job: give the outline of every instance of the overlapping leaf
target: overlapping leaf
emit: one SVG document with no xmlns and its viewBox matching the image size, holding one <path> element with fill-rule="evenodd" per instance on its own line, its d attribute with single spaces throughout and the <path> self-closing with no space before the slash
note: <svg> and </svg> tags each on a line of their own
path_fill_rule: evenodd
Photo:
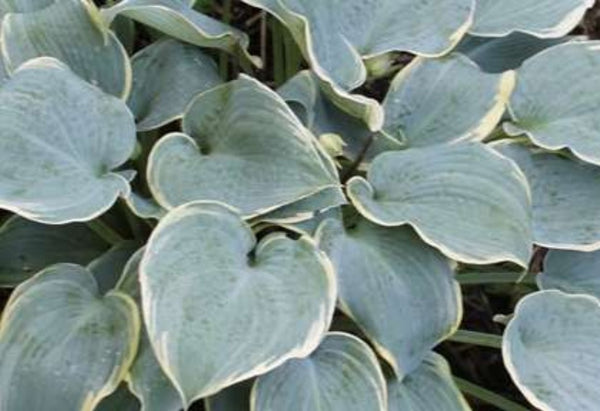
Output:
<svg viewBox="0 0 600 411">
<path fill-rule="evenodd" d="M 328 334 L 319 347 L 308 358 L 292 360 L 275 370 L 258 378 L 253 389 L 251 409 L 257 411 L 274 411 L 298 409 L 305 410 L 318 409 L 324 411 L 386 411 L 387 396 L 384 377 L 374 354 L 365 343 L 349 334 L 335 332 Z"/>
<path fill-rule="evenodd" d="M 569 293 L 584 293 L 600 298 L 600 251 L 590 252 L 564 251 L 562 250 L 550 250 L 546 256 L 544 262 L 544 271 L 537 278 L 541 289 L 557 289 Z"/>
<path fill-rule="evenodd" d="M 110 292 L 104 298 L 99 295 L 96 284 L 90 272 L 77 265 L 67 264 L 57 264 L 44 270 L 15 290 L 5 310 L 0 328 L 0 390 L 0 410 L 93 410 L 96 404 L 115 389 L 123 377 L 135 355 L 139 330 L 139 318 L 135 304 L 129 297 L 117 292 Z"/>
<path fill-rule="evenodd" d="M 426 244 L 408 227 L 398 227 L 390 228 L 378 226 L 358 216 L 350 228 L 345 228 L 340 220 L 327 219 L 321 224 L 316 235 L 320 247 L 330 256 L 337 273 L 340 304 L 343 310 L 354 319 L 372 341 L 379 354 L 391 364 L 400 378 L 416 369 L 429 351 L 440 341 L 457 329 L 462 315 L 460 290 L 455 280 L 450 262 L 436 250 Z"/>
<path fill-rule="evenodd" d="M 366 178 L 355 177 L 347 182 L 348 194 L 353 203 L 366 218 L 380 225 L 389 226 L 411 225 L 426 242 L 438 248 L 451 259 L 476 264 L 486 264 L 503 261 L 511 261 L 524 267 L 528 264 L 532 246 L 531 241 L 530 195 L 526 179 L 513 162 L 501 156 L 479 143 L 462 143 L 448 146 L 444 145 L 383 153 L 374 160 Z"/>
<path fill-rule="evenodd" d="M 528 400 L 536 407 L 543 410 L 596 410 L 600 400 L 600 393 L 597 388 L 600 377 L 600 344 L 600 301 L 593 297 L 584 295 L 570 295 L 553 290 L 539 292 L 529 295 L 521 300 L 515 310 L 515 315 L 509 324 L 504 334 L 502 351 L 505 364 L 513 380 Z"/>
<path fill-rule="evenodd" d="M 140 267 L 143 313 L 152 346 L 163 369 L 176 386 L 186 405 L 198 398 L 213 394 L 232 384 L 273 369 L 289 359 L 308 355 L 319 343 L 331 320 L 335 303 L 336 287 L 332 266 L 311 241 L 304 237 L 295 241 L 278 234 L 269 235 L 256 246 L 253 233 L 238 215 L 221 204 L 196 202 L 179 207 L 163 218 L 151 236 Z"/>
<path fill-rule="evenodd" d="M 130 189 L 127 176 L 111 171 L 124 163 L 133 151 L 135 140 L 135 125 L 131 114 L 123 102 L 103 92 L 80 79 L 65 66 L 52 58 L 39 58 L 30 61 L 19 68 L 0 90 L 0 199 L 0 206 L 36 221 L 55 224 L 92 219 L 109 208 L 120 194 L 127 193 Z"/>
</svg>

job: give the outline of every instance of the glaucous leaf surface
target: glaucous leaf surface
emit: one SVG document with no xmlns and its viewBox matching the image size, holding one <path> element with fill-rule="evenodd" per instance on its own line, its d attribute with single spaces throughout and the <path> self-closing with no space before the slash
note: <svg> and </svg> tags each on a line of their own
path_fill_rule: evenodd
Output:
<svg viewBox="0 0 600 411">
<path fill-rule="evenodd" d="M 402 69 L 394 79 L 383 103 L 385 118 L 383 132 L 410 147 L 418 147 L 467 140 L 482 140 L 495 128 L 503 114 L 508 100 L 515 84 L 515 73 L 511 71 L 501 74 L 491 74 L 482 72 L 476 64 L 461 54 L 452 54 L 440 59 L 428 59 L 418 58 Z"/>
<path fill-rule="evenodd" d="M 477 0 L 474 22 L 470 30 L 470 34 L 489 37 L 501 37 L 516 31 L 527 33 L 542 38 L 555 38 L 564 36 L 576 27 L 584 15 L 587 9 L 594 5 L 594 0 Z"/>
<path fill-rule="evenodd" d="M 537 276 L 537 281 L 541 289 L 557 289 L 568 293 L 579 294 L 590 294 L 600 299 L 600 251 L 590 252 L 567 251 L 561 250 L 549 250 L 544 260 L 544 271 Z"/>
<path fill-rule="evenodd" d="M 29 219 L 45 223 L 54 224 L 90 220 L 107 210 L 119 196 L 130 191 L 129 182 L 124 176 L 112 171 L 124 163 L 133 151 L 135 142 L 135 126 L 132 115 L 122 101 L 101 91 L 78 77 L 63 64 L 54 59 L 44 57 L 29 61 L 20 67 L 0 89 L 0 198 L 0 208 L 8 209 Z"/>
<path fill-rule="evenodd" d="M 181 118 L 189 102 L 198 94 L 216 86 L 222 82 L 219 76 L 216 65 L 213 60 L 200 51 L 197 47 L 170 39 L 166 39 L 154 43 L 138 52 L 132 59 L 133 75 L 133 84 L 128 104 L 136 118 L 138 131 L 145 131 L 157 128 L 172 121 Z"/>
<path fill-rule="evenodd" d="M 4 311 L 0 331 L 0 399 L 0 410 L 93 410 L 98 402 L 117 388 L 135 355 L 139 331 L 139 315 L 134 302 L 126 295 L 116 292 L 110 292 L 104 297 L 100 296 L 93 275 L 81 266 L 70 264 L 56 264 L 42 271 L 15 290 Z"/>
<path fill-rule="evenodd" d="M 515 161 L 527 177 L 532 193 L 533 238 L 535 243 L 543 247 L 583 251 L 589 251 L 600 249 L 600 208 L 589 205 L 600 204 L 600 171 L 597 167 L 570 159 L 557 154 L 533 151 L 527 148 L 509 141 L 500 141 L 492 145 L 501 153 Z"/>
<path fill-rule="evenodd" d="M 27 220 L 18 216 L 12 216 L 0 228 L 0 287 L 13 287 L 28 279 L 41 269 L 56 263 L 63 262 L 80 264 L 84 265 L 98 257 L 109 248 L 109 245 L 85 224 L 76 223 L 65 225 L 46 225 Z"/>
<path fill-rule="evenodd" d="M 351 90 L 361 85 L 366 79 L 367 72 L 362 58 L 371 57 L 393 51 L 406 51 L 425 56 L 437 56 L 445 54 L 452 49 L 466 32 L 472 21 L 474 1 L 468 0 L 447 0 L 443 2 L 433 2 L 421 0 L 376 0 L 367 2 L 360 0 L 347 0 L 333 4 L 319 0 L 244 0 L 245 3 L 264 9 L 283 21 L 294 37 L 317 76 L 345 90 Z"/>
<path fill-rule="evenodd" d="M 315 138 L 299 121 L 279 96 L 255 80 L 243 75 L 239 79 L 200 94 L 188 107 L 183 119 L 183 129 L 186 134 L 174 133 L 165 136 L 154 146 L 150 155 L 147 176 L 150 188 L 159 204 L 167 209 L 195 200 L 219 201 L 240 209 L 244 216 L 254 216 L 265 213 L 316 194 L 326 188 L 337 188 L 337 201 L 331 207 L 345 202 L 334 164 L 322 151 Z"/>
<path fill-rule="evenodd" d="M 6 13 L 27 13 L 35 11 L 46 7 L 51 5 L 56 0 L 0 0 L 0 20 Z"/>
<path fill-rule="evenodd" d="M 429 352 L 419 367 L 408 375 L 401 379 L 394 377 L 389 378 L 387 382 L 388 400 L 388 411 L 434 411 L 438 410 L 451 411 L 470 411 L 471 409 L 454 382 L 447 361 L 441 356 L 434 352 Z"/>
<path fill-rule="evenodd" d="M 207 411 L 250 411 L 250 396 L 254 381 L 253 379 L 242 382 L 226 388 L 214 395 L 206 398 L 204 401 L 205 407 Z"/>
<path fill-rule="evenodd" d="M 600 376 L 600 343 L 600 300 L 586 295 L 570 295 L 554 290 L 537 292 L 524 297 L 517 305 L 514 316 L 504 333 L 502 351 L 505 364 L 514 382 L 529 401 L 537 408 L 544 410 L 572 410 L 591 411 L 596 410 L 600 401 L 600 392 L 597 387 Z"/>
<path fill-rule="evenodd" d="M 222 49 L 256 65 L 260 65 L 260 61 L 250 55 L 247 50 L 249 40 L 246 34 L 228 25 L 196 11 L 190 6 L 188 1 L 182 0 L 123 0 L 113 6 L 102 10 L 102 16 L 107 28 L 117 16 L 122 15 L 162 32 L 172 37 L 201 47 Z"/>
<path fill-rule="evenodd" d="M 294 241 L 281 234 L 273 234 L 266 237 L 257 245 L 251 229 L 235 211 L 220 203 L 194 202 L 177 208 L 162 219 L 150 238 L 140 268 L 143 314 L 152 346 L 162 368 L 178 389 L 186 406 L 196 399 L 211 395 L 232 384 L 269 371 L 291 358 L 304 357 L 315 349 L 329 326 L 335 305 L 336 285 L 331 263 L 306 236 Z"/>
<path fill-rule="evenodd" d="M 394 369 L 396 375 L 401 377 L 415 370 L 430 350 L 438 343 L 457 329 L 462 317 L 461 293 L 449 260 L 435 249 L 426 244 L 408 226 L 388 228 L 376 225 L 359 216 L 348 228 L 340 219 L 326 219 L 319 227 L 316 234 L 316 240 L 321 248 L 328 254 L 336 270 L 338 283 L 339 303 L 343 311 L 353 319 L 371 340 L 377 351 Z"/>
<path fill-rule="evenodd" d="M 253 411 L 272 411 L 291 410 L 306 411 L 319 409 L 321 411 L 386 411 L 387 394 L 385 380 L 376 357 L 367 344 L 352 335 L 338 332 L 330 332 L 317 349 L 307 358 L 291 360 L 268 374 L 258 377 L 253 390 L 251 398 Z"/>
<path fill-rule="evenodd" d="M 505 261 L 511 261 L 526 268 L 532 251 L 530 195 L 525 177 L 513 162 L 479 143 L 463 143 L 451 145 L 442 145 L 383 153 L 374 159 L 366 178 L 354 177 L 347 182 L 347 191 L 350 199 L 361 214 L 371 221 L 384 226 L 398 226 L 409 224 L 416 230 L 420 237 L 454 260 L 474 264 L 488 264 Z"/>
<path fill-rule="evenodd" d="M 110 395 L 102 400 L 94 409 L 94 411 L 140 411 L 140 404 L 136 397 L 131 393 L 127 387 L 126 383 L 121 383 L 117 389 Z"/>
<path fill-rule="evenodd" d="M 1 51 L 0 53 L 0 87 L 1 87 L 3 83 L 7 80 L 9 76 L 5 65 L 4 59 L 2 56 Z"/>
<path fill-rule="evenodd" d="M 87 269 L 92 272 L 97 283 L 100 294 L 103 294 L 114 288 L 118 282 L 126 265 L 131 257 L 141 246 L 139 242 L 132 240 L 126 240 L 115 245 L 102 255 L 92 261 L 87 265 Z"/>
<path fill-rule="evenodd" d="M 535 144 L 546 149 L 553 150 L 568 148 L 581 160 L 600 166 L 600 101 L 596 97 L 600 89 L 600 41 L 576 41 L 549 48 L 526 61 L 518 71 L 516 86 L 509 103 L 509 109 L 512 119 L 512 123 L 505 123 L 505 131 L 510 135 L 526 134 Z"/>
<path fill-rule="evenodd" d="M 113 33 L 102 26 L 98 9 L 89 0 L 60 0 L 36 11 L 25 13 L 9 13 L 4 17 L 1 32 L 3 57 L 9 73 L 14 71 L 23 63 L 33 58 L 46 56 L 55 58 L 67 64 L 74 73 L 108 93 L 125 99 L 131 87 L 131 67 L 126 51 Z"/>
<path fill-rule="evenodd" d="M 124 199 L 132 213 L 138 217 L 144 219 L 154 219 L 158 220 L 164 216 L 167 211 L 163 208 L 152 198 L 144 197 L 135 192 L 131 191 L 128 196 Z"/>
</svg>

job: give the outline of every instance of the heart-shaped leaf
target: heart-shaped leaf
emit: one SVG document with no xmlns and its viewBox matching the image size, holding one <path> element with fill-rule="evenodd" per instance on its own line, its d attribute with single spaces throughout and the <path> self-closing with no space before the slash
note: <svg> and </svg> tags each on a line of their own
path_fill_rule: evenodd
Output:
<svg viewBox="0 0 600 411">
<path fill-rule="evenodd" d="M 129 106 L 136 117 L 138 131 L 144 131 L 154 129 L 180 118 L 183 114 L 188 103 L 198 94 L 216 86 L 221 82 L 215 63 L 196 47 L 173 40 L 167 39 L 155 43 L 139 51 L 132 59 L 133 75 L 133 86 L 128 102 Z"/>
<path fill-rule="evenodd" d="M 541 38 L 556 38 L 568 34 L 580 21 L 588 8 L 594 6 L 594 0 L 478 0 L 475 9 L 475 16 L 473 25 L 470 29 L 470 33 L 480 36 L 493 37 L 501 37 L 517 31 L 531 34 Z"/>
<path fill-rule="evenodd" d="M 455 411 L 470 411 L 471 409 L 453 381 L 448 364 L 445 359 L 436 353 L 430 352 L 424 359 L 421 365 L 410 374 L 401 379 L 394 377 L 388 379 L 387 387 L 388 393 L 388 411 L 430 411 L 434 410 Z"/>
<path fill-rule="evenodd" d="M 586 252 L 555 250 L 550 250 L 544 260 L 544 271 L 536 277 L 541 289 L 557 289 L 569 293 L 584 293 L 600 298 L 600 251 L 590 252 Z"/>
<path fill-rule="evenodd" d="M 128 95 L 131 85 L 131 66 L 126 52 L 113 33 L 104 28 L 100 22 L 99 12 L 92 2 L 79 0 L 60 0 L 33 12 L 8 14 L 4 17 L 2 25 L 2 51 L 6 66 L 9 72 L 16 70 L 21 64 L 33 58 L 46 56 L 55 58 L 65 63 L 78 75 L 89 82 L 98 86 L 108 93 L 124 98 Z"/>
<path fill-rule="evenodd" d="M 600 401 L 600 392 L 597 387 L 600 376 L 600 343 L 600 301 L 593 297 L 584 295 L 570 295 L 554 290 L 538 292 L 528 295 L 519 302 L 515 310 L 515 314 L 504 333 L 502 352 L 505 364 L 514 382 L 529 401 L 537 408 L 544 410 L 596 410 Z"/>
<path fill-rule="evenodd" d="M 335 305 L 336 287 L 332 266 L 327 259 L 307 237 L 294 241 L 278 233 L 267 236 L 256 246 L 253 233 L 240 216 L 222 204 L 197 202 L 178 207 L 163 218 L 151 236 L 140 267 L 143 313 L 152 346 L 163 369 L 176 386 L 187 407 L 195 399 L 207 396 L 237 382 L 269 371 L 291 358 L 304 357 L 314 350 L 329 326 Z"/>
<path fill-rule="evenodd" d="M 411 225 L 426 242 L 438 248 L 451 259 L 474 264 L 488 264 L 504 261 L 511 261 L 526 268 L 532 251 L 530 206 L 530 194 L 525 177 L 514 163 L 479 143 L 450 144 L 383 153 L 374 160 L 366 178 L 354 177 L 346 183 L 348 194 L 352 202 L 365 217 L 379 225 L 390 226 Z"/>
<path fill-rule="evenodd" d="M 148 178 L 151 190 L 159 204 L 167 209 L 195 200 L 221 201 L 240 209 L 246 217 L 265 213 L 318 193 L 328 187 L 337 188 L 337 201 L 331 207 L 345 202 L 334 164 L 322 151 L 314 137 L 298 120 L 279 96 L 250 77 L 243 76 L 236 80 L 203 93 L 193 100 L 184 115 L 183 130 L 193 138 L 181 133 L 172 133 L 162 138 L 154 147 L 149 157 Z"/>
<path fill-rule="evenodd" d="M 5 309 L 0 328 L 0 390 L 0 410 L 92 410 L 99 401 L 116 389 L 130 365 L 136 352 L 140 326 L 137 308 L 130 298 L 118 292 L 110 292 L 101 298 L 92 274 L 81 266 L 70 264 L 56 264 L 42 271 L 15 290 Z"/>
<path fill-rule="evenodd" d="M 526 176 L 532 191 L 533 238 L 535 243 L 544 247 L 583 251 L 589 251 L 600 249 L 600 208 L 589 205 L 600 204 L 600 170 L 596 167 L 567 158 L 556 154 L 532 151 L 527 148 L 509 141 L 499 141 L 492 146 L 516 162 Z"/>
<path fill-rule="evenodd" d="M 347 229 L 340 220 L 327 219 L 319 227 L 316 236 L 318 244 L 331 258 L 337 273 L 340 306 L 345 313 L 355 320 L 369 338 L 381 356 L 387 360 L 399 377 L 412 372 L 435 345 L 457 329 L 462 316 L 461 294 L 449 261 L 435 249 L 426 244 L 408 227 L 398 227 L 390 228 L 378 226 L 358 216 Z"/>
<path fill-rule="evenodd" d="M 251 398 L 252 404 L 251 409 L 257 411 L 305 410 L 340 411 L 386 411 L 387 396 L 384 377 L 374 354 L 364 342 L 350 334 L 334 332 L 328 334 L 319 347 L 308 358 L 292 360 L 275 370 L 258 378 L 255 384 Z"/>
<path fill-rule="evenodd" d="M 20 67 L 0 89 L 0 198 L 0 207 L 13 211 L 29 219 L 41 222 L 57 224 L 92 219 L 109 208 L 120 194 L 126 193 L 130 190 L 128 178 L 111 171 L 126 161 L 133 151 L 135 142 L 135 125 L 131 114 L 123 102 L 103 92 L 79 78 L 60 62 L 50 58 L 39 58 L 30 61 Z"/>
<path fill-rule="evenodd" d="M 510 71 L 500 75 L 484 73 L 468 58 L 459 54 L 452 54 L 447 57 L 435 60 L 418 58 L 399 72 L 393 81 L 383 104 L 385 115 L 384 132 L 411 147 L 425 146 L 463 140 L 482 140 L 495 128 L 504 112 L 506 104 L 513 89 L 515 80 L 514 72 Z"/>
<path fill-rule="evenodd" d="M 512 123 L 505 123 L 505 131 L 510 135 L 526 134 L 537 146 L 552 150 L 568 148 L 581 160 L 600 166 L 600 140 L 598 131 L 600 127 L 600 102 L 596 97 L 600 90 L 600 41 L 575 41 L 551 47 L 526 61 L 518 71 L 516 87 L 509 103 L 509 107 L 512 119 Z"/>
</svg>

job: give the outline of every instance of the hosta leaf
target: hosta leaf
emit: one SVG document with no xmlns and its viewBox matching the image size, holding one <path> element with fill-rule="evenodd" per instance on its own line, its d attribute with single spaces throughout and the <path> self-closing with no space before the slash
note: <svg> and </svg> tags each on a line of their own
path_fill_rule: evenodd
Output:
<svg viewBox="0 0 600 411">
<path fill-rule="evenodd" d="M 515 161 L 526 175 L 532 192 L 533 218 L 533 234 L 534 242 L 544 247 L 585 251 L 600 249 L 600 208 L 589 205 L 600 204 L 600 171 L 597 167 L 578 162 L 556 154 L 546 153 L 537 153 L 517 144 L 502 141 L 493 145 L 502 153 Z"/>
<path fill-rule="evenodd" d="M 133 151 L 135 142 L 135 125 L 131 114 L 123 102 L 102 92 L 79 78 L 64 65 L 51 58 L 41 58 L 32 60 L 20 67 L 0 90 L 0 205 L 27 218 L 41 222 L 55 224 L 92 219 L 109 208 L 120 194 L 130 191 L 128 179 L 112 170 L 124 163 Z"/>
<path fill-rule="evenodd" d="M 550 250 L 546 256 L 544 262 L 544 271 L 537 276 L 538 283 L 542 289 L 557 289 L 569 293 L 584 293 L 600 298 L 600 251 L 590 252 L 564 251 L 562 250 Z"/>
<path fill-rule="evenodd" d="M 97 283 L 100 294 L 103 294 L 115 287 L 121 276 L 123 270 L 131 257 L 141 246 L 137 241 L 130 240 L 124 241 L 114 246 L 108 251 L 92 261 L 88 264 L 87 269 L 92 272 Z"/>
<path fill-rule="evenodd" d="M 4 57 L 3 59 L 1 52 L 0 54 L 0 87 L 1 87 L 3 83 L 7 80 L 9 76 L 4 62 Z"/>
<path fill-rule="evenodd" d="M 247 49 L 249 42 L 248 35 L 226 24 L 197 12 L 184 0 L 124 0 L 111 7 L 102 10 L 102 15 L 108 27 L 118 15 L 122 15 L 160 31 L 174 38 L 202 47 L 215 48 L 223 50 L 236 55 L 256 65 L 260 65 L 260 61 L 249 55 Z"/>
<path fill-rule="evenodd" d="M 94 410 L 95 411 L 140 411 L 140 406 L 138 399 L 128 390 L 126 383 L 121 383 L 117 390 L 107 397 L 102 400 Z"/>
<path fill-rule="evenodd" d="M 536 145 L 553 150 L 568 148 L 578 157 L 585 161 L 600 166 L 600 139 L 598 133 L 600 126 L 600 102 L 596 98 L 600 77 L 600 41 L 577 41 L 552 47 L 526 61 L 518 71 L 516 87 L 509 103 L 512 123 L 505 123 L 505 131 L 511 135 L 527 134 Z"/>
<path fill-rule="evenodd" d="M 335 303 L 336 287 L 332 267 L 325 257 L 306 236 L 294 241 L 280 234 L 267 235 L 255 248 L 255 239 L 249 226 L 235 213 L 222 204 L 196 202 L 179 207 L 163 218 L 151 236 L 140 267 L 143 312 L 152 346 L 163 369 L 176 386 L 186 405 L 198 398 L 213 394 L 234 383 L 269 371 L 289 359 L 308 355 L 319 343 L 331 320 Z"/>
<path fill-rule="evenodd" d="M 336 270 L 338 281 L 339 299 L 342 310 L 352 317 L 370 339 L 377 350 L 393 367 L 396 375 L 401 377 L 417 368 L 427 353 L 438 343 L 457 329 L 462 316 L 460 288 L 455 280 L 450 262 L 436 250 L 426 244 L 408 227 L 380 227 L 360 217 L 350 228 L 345 228 L 341 220 L 328 219 L 321 224 L 316 235 L 319 245 L 330 257 Z"/>
<path fill-rule="evenodd" d="M 275 370 L 258 378 L 253 389 L 251 410 L 258 411 L 302 410 L 343 411 L 386 411 L 387 396 L 384 377 L 374 354 L 365 343 L 350 334 L 334 332 L 328 334 L 319 347 L 308 358 L 292 360 Z"/>
<path fill-rule="evenodd" d="M 137 310 L 133 301 L 123 294 L 114 291 L 101 298 L 91 273 L 80 266 L 71 264 L 58 264 L 45 269 L 16 289 L 5 309 L 0 329 L 0 391 L 0 410 L 93 410 L 96 404 L 115 389 L 123 377 L 135 355 L 140 324 Z"/>
<path fill-rule="evenodd" d="M 195 200 L 211 200 L 224 202 L 240 209 L 246 217 L 265 213 L 315 194 L 328 187 L 338 187 L 338 197 L 343 200 L 335 167 L 318 146 L 312 134 L 304 128 L 279 96 L 253 79 L 243 76 L 237 80 L 215 88 L 200 95 L 190 104 L 184 116 L 182 129 L 193 138 L 181 133 L 173 133 L 163 137 L 154 147 L 149 158 L 148 179 L 151 190 L 160 205 L 168 209 Z"/>
<path fill-rule="evenodd" d="M 276 16 L 286 24 L 316 74 L 321 78 L 346 90 L 350 90 L 361 85 L 366 80 L 366 69 L 361 58 L 374 56 L 393 51 L 409 51 L 420 55 L 433 56 L 443 55 L 455 46 L 471 24 L 474 3 L 470 0 L 448 0 L 440 3 L 420 0 L 379 0 L 367 2 L 360 0 L 349 0 L 337 3 L 333 8 L 330 3 L 319 0 L 243 0 L 248 4 L 265 9 Z"/>
<path fill-rule="evenodd" d="M 500 37 L 518 31 L 531 34 L 541 38 L 554 38 L 564 36 L 577 26 L 588 8 L 593 6 L 595 0 L 477 0 L 473 27 L 470 28 L 470 33 L 480 36 Z"/>
<path fill-rule="evenodd" d="M 212 396 L 205 399 L 205 407 L 207 411 L 250 411 L 250 393 L 255 380 L 247 380 L 227 388 Z"/>
<path fill-rule="evenodd" d="M 195 46 L 189 45 L 174 40 L 167 39 L 155 43 L 143 49 L 132 58 L 133 74 L 133 84 L 131 93 L 128 103 L 138 122 L 137 127 L 140 132 L 157 128 L 181 117 L 186 107 L 194 96 L 221 83 L 215 63 Z"/>
<path fill-rule="evenodd" d="M 158 220 L 164 216 L 167 211 L 163 208 L 152 198 L 147 198 L 140 195 L 132 191 L 125 197 L 125 201 L 131 211 L 138 217 L 145 219 L 154 219 Z"/>
<path fill-rule="evenodd" d="M 408 146 L 417 147 L 466 140 L 480 140 L 487 136 L 496 126 L 505 110 L 506 104 L 515 84 L 515 74 L 510 71 L 500 75 L 484 73 L 468 58 L 459 54 L 452 54 L 446 58 L 432 60 L 417 58 L 397 75 L 391 85 L 383 104 L 385 111 L 385 120 L 383 131 L 397 140 L 405 142 Z"/>
<path fill-rule="evenodd" d="M 103 28 L 99 22 L 99 12 L 89 0 L 61 0 L 34 12 L 19 14 L 9 14 L 5 16 L 2 26 L 2 50 L 7 68 L 9 72 L 16 70 L 21 64 L 33 58 L 45 56 L 53 57 L 67 64 L 76 74 L 107 92 L 119 97 L 126 98 L 131 85 L 131 66 L 125 50 L 113 33 Z"/>
<path fill-rule="evenodd" d="M 15 286 L 31 277 L 40 270 L 55 263 L 64 262 L 83 264 L 87 264 L 108 249 L 108 245 L 90 229 L 86 225 L 77 223 L 59 226 L 41 224 L 27 220 L 17 216 L 13 216 L 4 223 L 0 229 L 0 286 L 5 287 Z"/>
<path fill-rule="evenodd" d="M 488 264 L 509 260 L 526 268 L 531 252 L 530 195 L 525 178 L 513 162 L 501 156 L 479 143 L 453 144 L 383 153 L 374 160 L 366 178 L 355 177 L 347 182 L 348 196 L 364 217 L 380 225 L 389 226 L 411 225 L 426 242 L 438 248 L 451 259 L 474 264 Z"/>
<path fill-rule="evenodd" d="M 387 387 L 388 393 L 388 411 L 431 411 L 435 410 L 454 411 L 470 411 L 470 407 L 456 386 L 452 378 L 448 364 L 445 359 L 436 353 L 430 352 L 419 367 L 410 374 L 401 379 L 391 377 L 388 381 Z"/>
<path fill-rule="evenodd" d="M 0 20 L 6 13 L 27 13 L 35 11 L 49 6 L 55 2 L 55 0 L 0 0 Z"/>
<path fill-rule="evenodd" d="M 537 408 L 544 410 L 572 410 L 591 411 L 596 410 L 600 401 L 600 393 L 597 388 L 600 377 L 600 343 L 600 302 L 594 297 L 583 295 L 569 295 L 552 289 L 531 294 L 521 300 L 515 310 L 515 314 L 504 333 L 502 352 L 505 364 L 514 382 L 529 401 Z"/>
</svg>

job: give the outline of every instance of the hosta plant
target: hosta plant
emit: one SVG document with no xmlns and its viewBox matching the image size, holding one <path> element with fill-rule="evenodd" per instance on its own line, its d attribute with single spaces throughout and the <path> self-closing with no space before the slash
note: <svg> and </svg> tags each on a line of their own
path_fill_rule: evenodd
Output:
<svg viewBox="0 0 600 411">
<path fill-rule="evenodd" d="M 421 411 L 487 409 L 600 410 L 600 44 L 582 21 L 593 0 L 240 0 L 236 1 L 174 0 L 0 0 L 0 303 L 0 411 L 180 411 Z"/>
</svg>

